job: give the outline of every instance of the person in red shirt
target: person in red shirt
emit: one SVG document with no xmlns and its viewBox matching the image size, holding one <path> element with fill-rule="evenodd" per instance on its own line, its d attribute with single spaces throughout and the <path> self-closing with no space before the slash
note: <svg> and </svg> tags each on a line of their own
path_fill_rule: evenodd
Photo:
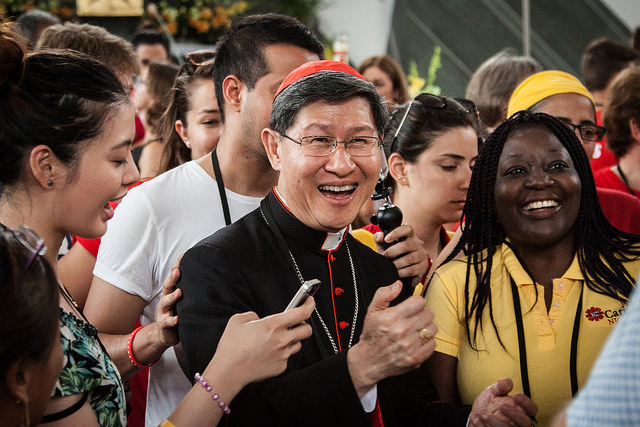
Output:
<svg viewBox="0 0 640 427">
<path fill-rule="evenodd" d="M 599 38 L 592 41 L 586 48 L 582 58 L 581 69 L 581 75 L 586 88 L 590 91 L 593 97 L 596 109 L 596 124 L 603 127 L 603 118 L 602 109 L 614 79 L 622 70 L 640 63 L 640 53 L 628 45 L 605 38 Z M 595 172 L 602 168 L 609 167 L 617 163 L 615 155 L 608 147 L 605 139 L 595 142 L 595 150 L 591 162 L 592 170 Z"/>
</svg>

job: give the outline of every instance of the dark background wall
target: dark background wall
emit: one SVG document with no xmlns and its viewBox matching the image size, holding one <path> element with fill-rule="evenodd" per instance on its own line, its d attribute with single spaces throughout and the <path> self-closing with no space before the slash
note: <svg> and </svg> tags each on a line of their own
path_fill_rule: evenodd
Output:
<svg viewBox="0 0 640 427">
<path fill-rule="evenodd" d="M 408 71 L 410 60 L 416 61 L 421 76 L 426 76 L 434 46 L 440 46 L 442 67 L 437 74 L 436 85 L 441 87 L 443 95 L 463 96 L 469 79 L 474 70 L 487 58 L 505 48 L 514 48 L 518 54 L 522 54 L 521 0 L 396 0 L 388 52 L 402 63 L 404 69 Z M 627 44 L 631 38 L 630 30 L 598 0 L 531 0 L 531 55 L 547 69 L 559 69 L 580 76 L 580 59 L 585 47 L 595 38 L 605 36 Z"/>
</svg>

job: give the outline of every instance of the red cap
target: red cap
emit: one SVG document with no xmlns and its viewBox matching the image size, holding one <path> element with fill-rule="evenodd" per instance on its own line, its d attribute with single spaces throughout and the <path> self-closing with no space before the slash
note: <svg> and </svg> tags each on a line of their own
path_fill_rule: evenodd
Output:
<svg viewBox="0 0 640 427">
<path fill-rule="evenodd" d="M 335 71 L 347 73 L 366 81 L 364 77 L 353 68 L 347 64 L 338 61 L 328 60 L 319 60 L 305 63 L 291 72 L 284 80 L 278 89 L 274 97 L 274 99 L 287 87 L 291 84 L 307 76 L 324 71 Z"/>
</svg>

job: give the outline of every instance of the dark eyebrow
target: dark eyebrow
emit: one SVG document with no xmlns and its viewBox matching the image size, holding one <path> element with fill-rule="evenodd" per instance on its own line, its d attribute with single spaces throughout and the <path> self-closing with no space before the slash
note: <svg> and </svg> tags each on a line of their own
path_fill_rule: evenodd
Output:
<svg viewBox="0 0 640 427">
<path fill-rule="evenodd" d="M 568 118 L 560 116 L 554 116 L 559 120 L 563 122 L 568 123 L 569 123 L 573 124 L 573 122 Z M 594 124 L 596 123 L 591 120 L 583 120 L 578 124 L 585 124 L 596 125 Z"/>
<path fill-rule="evenodd" d="M 220 113 L 220 110 L 218 109 L 205 109 L 207 110 L 203 110 L 199 111 L 199 114 L 205 114 Z"/>
<path fill-rule="evenodd" d="M 126 147 L 131 147 L 129 146 L 133 145 L 133 140 L 126 140 L 117 145 L 112 148 L 112 151 L 116 151 L 120 149 Z"/>
<path fill-rule="evenodd" d="M 466 157 L 457 154 L 451 153 L 444 153 L 446 154 L 441 154 L 440 157 L 446 157 L 458 160 L 464 160 L 465 158 Z"/>
</svg>

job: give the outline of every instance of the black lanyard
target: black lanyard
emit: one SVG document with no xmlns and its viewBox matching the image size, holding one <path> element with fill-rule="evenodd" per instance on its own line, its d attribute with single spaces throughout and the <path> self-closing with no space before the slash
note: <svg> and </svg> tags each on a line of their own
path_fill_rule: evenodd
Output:
<svg viewBox="0 0 640 427">
<path fill-rule="evenodd" d="M 221 173 L 216 151 L 217 146 L 213 148 L 211 156 L 213 169 L 219 192 L 222 205 L 225 222 L 227 226 L 231 224 L 231 220 L 228 202 L 226 196 L 224 184 Z"/>
<path fill-rule="evenodd" d="M 518 289 L 513 279 L 514 278 L 510 278 L 514 307 L 515 317 L 517 328 L 518 341 L 520 358 L 521 377 L 523 386 L 523 391 L 525 395 L 531 398 L 527 361 L 527 356 L 523 323 Z M 570 357 L 570 376 L 572 396 L 576 394 L 578 389 L 577 370 L 577 348 L 580 325 L 580 318 L 582 310 L 582 299 L 584 287 L 582 285 L 580 293 L 579 300 L 575 315 L 571 342 Z"/>
<path fill-rule="evenodd" d="M 273 233 L 282 252 L 283 257 L 287 260 L 289 269 L 293 275 L 301 284 L 304 283 L 304 278 L 297 272 L 299 271 L 292 257 L 293 256 L 288 246 L 282 233 L 277 225 L 273 216 L 271 208 L 267 200 L 268 197 L 262 200 L 260 204 L 260 209 L 267 224 Z"/>
<path fill-rule="evenodd" d="M 634 197 L 638 197 L 637 196 L 635 192 L 630 186 L 627 178 L 620 167 L 619 162 L 616 166 L 618 172 L 622 180 L 626 186 L 630 194 L 634 196 Z"/>
</svg>

